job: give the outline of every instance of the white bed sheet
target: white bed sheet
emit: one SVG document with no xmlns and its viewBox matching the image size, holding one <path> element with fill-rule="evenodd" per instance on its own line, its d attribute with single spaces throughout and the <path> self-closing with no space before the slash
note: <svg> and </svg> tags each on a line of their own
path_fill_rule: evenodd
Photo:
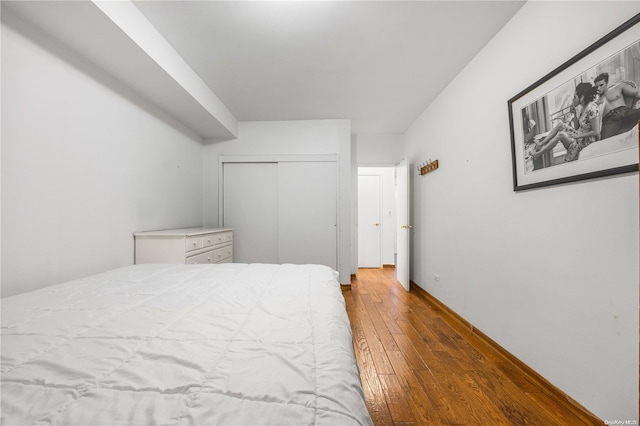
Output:
<svg viewBox="0 0 640 426">
<path fill-rule="evenodd" d="M 598 141 L 592 143 L 586 147 L 580 152 L 579 159 L 584 160 L 590 158 L 599 157 L 605 155 L 612 155 L 615 153 L 621 153 L 627 157 L 637 160 L 638 140 L 638 126 L 634 126 L 632 129 L 623 133 Z M 627 150 L 635 150 L 636 154 L 632 154 Z"/>
<path fill-rule="evenodd" d="M 353 352 L 351 332 L 335 270 L 321 265 L 224 264 L 220 265 L 136 265 L 28 293 L 2 299 L 1 393 L 1 425 L 269 425 L 372 425 L 365 403 Z"/>
</svg>

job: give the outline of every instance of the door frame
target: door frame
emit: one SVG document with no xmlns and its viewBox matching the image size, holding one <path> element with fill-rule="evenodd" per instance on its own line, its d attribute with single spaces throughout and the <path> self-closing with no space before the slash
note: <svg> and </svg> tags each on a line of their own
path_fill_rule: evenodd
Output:
<svg viewBox="0 0 640 426">
<path fill-rule="evenodd" d="M 358 207 L 358 189 L 357 178 L 359 174 L 359 168 L 387 168 L 396 169 L 400 166 L 400 162 L 396 163 L 359 163 L 355 164 L 356 169 L 355 174 L 355 195 L 354 197 L 355 201 L 353 205 L 355 206 L 355 212 L 354 217 L 356 221 L 356 225 L 359 226 L 357 222 L 359 205 Z M 356 262 L 354 262 L 355 268 L 355 272 L 352 272 L 352 277 L 354 273 L 357 277 L 358 268 L 358 264 L 357 259 L 359 244 L 357 232 L 354 232 L 354 238 L 353 240 L 355 248 L 352 251 L 356 257 Z M 397 181 L 396 181 L 394 190 L 397 190 Z M 395 229 L 395 234 L 397 237 L 398 230 L 399 229 Z M 381 245 L 381 250 L 385 249 Z M 397 259 L 395 259 L 395 263 L 397 264 Z M 382 262 L 384 266 L 384 261 L 382 261 Z M 397 223 L 397 216 L 396 221 Z"/>
</svg>

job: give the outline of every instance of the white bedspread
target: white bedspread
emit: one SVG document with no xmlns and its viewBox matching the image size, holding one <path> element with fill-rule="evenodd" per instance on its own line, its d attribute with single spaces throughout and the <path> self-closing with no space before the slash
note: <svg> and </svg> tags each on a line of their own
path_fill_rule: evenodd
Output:
<svg viewBox="0 0 640 426">
<path fill-rule="evenodd" d="M 2 300 L 1 393 L 1 425 L 226 425 L 371 425 L 365 403 L 353 352 L 351 333 L 336 273 L 328 267 L 314 265 L 223 264 L 219 265 L 135 265 Z"/>
</svg>

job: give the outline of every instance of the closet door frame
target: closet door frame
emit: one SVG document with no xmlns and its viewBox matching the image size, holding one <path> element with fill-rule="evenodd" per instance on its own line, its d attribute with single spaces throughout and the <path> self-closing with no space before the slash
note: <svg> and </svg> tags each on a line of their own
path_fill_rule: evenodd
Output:
<svg viewBox="0 0 640 426">
<path fill-rule="evenodd" d="M 338 154 L 324 154 L 320 155 L 219 155 L 218 180 L 218 204 L 219 208 L 218 223 L 219 227 L 224 227 L 224 163 L 272 163 L 295 162 L 334 162 L 336 165 L 336 264 L 336 270 L 340 269 L 340 245 L 340 228 L 341 230 L 340 213 L 340 163 Z"/>
</svg>

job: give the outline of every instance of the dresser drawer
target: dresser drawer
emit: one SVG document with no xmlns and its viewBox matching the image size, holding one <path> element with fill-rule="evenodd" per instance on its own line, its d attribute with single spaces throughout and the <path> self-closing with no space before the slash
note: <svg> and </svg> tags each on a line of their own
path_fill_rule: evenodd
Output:
<svg viewBox="0 0 640 426">
<path fill-rule="evenodd" d="M 233 240 L 233 233 L 229 231 L 230 232 L 225 232 L 214 234 L 214 245 L 219 245 L 232 242 Z"/>
<path fill-rule="evenodd" d="M 217 249 L 214 250 L 213 253 L 214 262 L 217 263 L 222 263 L 224 260 L 232 258 L 233 250 L 233 245 L 230 245 Z"/>
<path fill-rule="evenodd" d="M 207 234 L 202 236 L 202 247 L 204 248 L 211 247 L 215 244 L 217 244 L 216 241 L 216 234 Z"/>
<path fill-rule="evenodd" d="M 189 257 L 186 260 L 186 264 L 203 264 L 214 263 L 214 251 L 210 251 L 197 255 Z"/>
<path fill-rule="evenodd" d="M 185 248 L 187 252 L 200 249 L 203 248 L 203 240 L 201 236 L 194 236 L 190 237 L 187 237 L 186 240 L 186 248 Z"/>
</svg>

